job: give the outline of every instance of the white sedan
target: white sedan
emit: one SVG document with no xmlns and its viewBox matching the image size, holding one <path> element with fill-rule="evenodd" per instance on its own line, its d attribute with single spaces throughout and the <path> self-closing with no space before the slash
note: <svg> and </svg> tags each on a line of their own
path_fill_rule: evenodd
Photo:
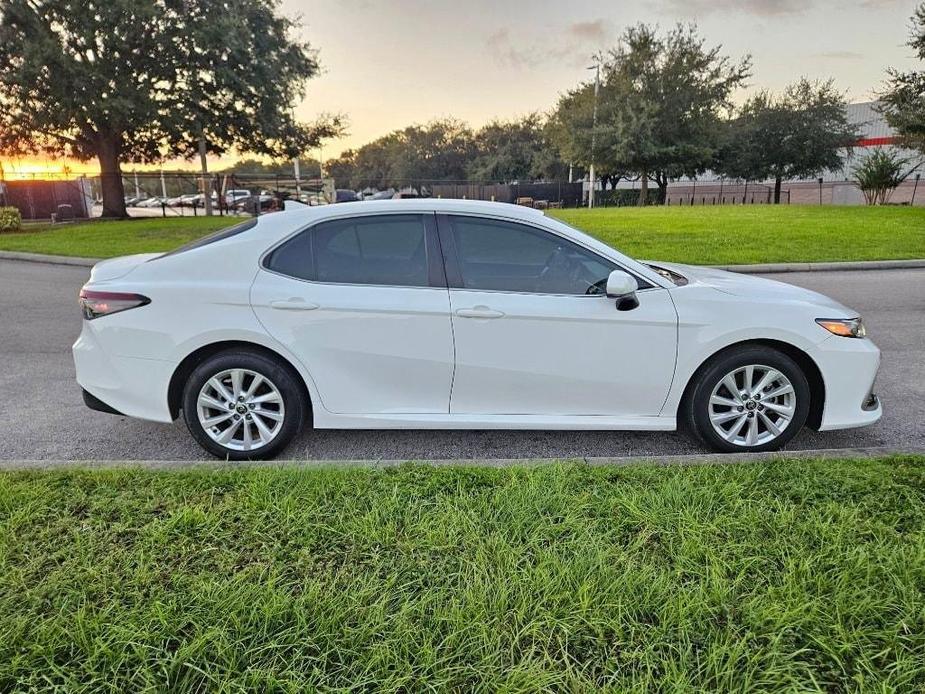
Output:
<svg viewBox="0 0 925 694">
<path fill-rule="evenodd" d="M 881 357 L 855 312 L 820 294 L 773 281 L 704 268 L 634 260 L 560 221 L 523 207 L 485 202 L 416 199 L 318 207 L 291 204 L 287 211 L 255 218 L 166 254 L 135 255 L 98 263 L 80 294 L 84 327 L 73 349 L 78 380 L 90 408 L 166 423 L 182 415 L 192 435 L 208 452 L 232 460 L 274 457 L 305 426 L 340 429 L 441 429 L 686 430 L 717 451 L 768 451 L 783 447 L 805 424 L 824 431 L 868 425 L 881 418 L 881 404 L 872 389 Z"/>
</svg>

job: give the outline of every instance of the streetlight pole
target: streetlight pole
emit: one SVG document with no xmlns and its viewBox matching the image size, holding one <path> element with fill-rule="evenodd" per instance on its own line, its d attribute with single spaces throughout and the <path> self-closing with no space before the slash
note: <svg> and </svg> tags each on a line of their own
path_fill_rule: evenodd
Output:
<svg viewBox="0 0 925 694">
<path fill-rule="evenodd" d="M 596 70 L 594 88 L 594 96 L 592 116 L 591 162 L 590 160 L 589 180 L 590 188 L 589 186 L 588 208 L 593 208 L 595 188 L 595 173 L 596 139 L 597 114 L 600 79 L 600 61 L 598 60 L 596 65 L 588 68 Z"/>
<path fill-rule="evenodd" d="M 293 159 L 293 163 L 295 182 L 296 200 L 301 203 L 301 193 L 300 166 L 300 162 L 298 157 Z"/>
<path fill-rule="evenodd" d="M 201 185 L 204 203 L 204 211 L 206 216 L 212 216 L 213 212 L 212 205 L 212 194 L 210 178 L 208 174 L 207 155 L 207 144 L 204 129 L 200 129 L 198 148 L 200 160 L 201 174 Z"/>
</svg>

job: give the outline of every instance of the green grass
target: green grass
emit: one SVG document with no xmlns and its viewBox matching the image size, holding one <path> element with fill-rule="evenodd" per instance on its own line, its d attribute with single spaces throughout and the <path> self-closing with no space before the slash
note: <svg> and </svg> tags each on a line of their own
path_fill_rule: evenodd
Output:
<svg viewBox="0 0 925 694">
<path fill-rule="evenodd" d="M 95 258 L 104 258 L 139 253 L 167 251 L 203 235 L 241 221 L 234 217 L 191 217 L 143 218 L 129 220 L 107 221 L 100 220 L 76 224 L 30 226 L 28 232 L 0 234 L 0 250 Z"/>
<path fill-rule="evenodd" d="M 614 208 L 554 211 L 550 213 L 634 257 L 697 264 L 732 264 L 925 258 L 925 209 L 904 207 L 792 206 L 758 206 Z M 20 251 L 84 257 L 110 257 L 134 253 L 164 251 L 239 220 L 225 217 L 168 218 L 152 218 L 110 222 L 102 221 L 53 227 L 40 227 L 24 233 L 0 234 L 0 250 Z"/>
<path fill-rule="evenodd" d="M 607 208 L 554 211 L 550 213 L 568 223 L 580 228 L 633 257 L 696 264 L 742 264 L 788 262 L 846 261 L 925 258 L 925 208 L 847 206 L 760 205 L 754 206 Z"/>
<path fill-rule="evenodd" d="M 251 467 L 157 471 L 135 469 L 8 472 L 0 474 L 0 691 L 305 691 L 355 689 L 369 691 L 625 691 L 923 690 L 925 686 L 925 456 L 874 460 L 800 460 L 704 467 L 592 467 L 576 464 L 498 469 L 403 467 L 382 470 Z"/>
</svg>

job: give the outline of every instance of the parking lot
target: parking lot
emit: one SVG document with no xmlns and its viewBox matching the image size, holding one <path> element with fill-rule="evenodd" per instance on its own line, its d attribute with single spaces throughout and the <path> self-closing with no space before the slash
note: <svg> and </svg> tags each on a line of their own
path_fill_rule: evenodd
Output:
<svg viewBox="0 0 925 694">
<path fill-rule="evenodd" d="M 97 413 L 84 407 L 74 376 L 70 347 L 81 327 L 75 295 L 89 273 L 83 268 L 0 260 L 0 389 L 0 420 L 4 436 L 0 460 L 180 460 L 205 458 L 203 451 L 192 441 L 181 422 L 165 425 Z M 889 270 L 878 271 L 777 274 L 774 278 L 823 292 L 862 312 L 870 334 L 884 352 L 877 389 L 884 402 L 885 416 L 877 425 L 864 429 L 826 433 L 804 432 L 789 447 L 793 449 L 875 447 L 925 447 L 925 330 L 922 320 L 925 303 L 925 270 Z M 297 438 L 282 457 L 297 459 L 441 459 L 631 456 L 670 455 L 701 451 L 679 434 L 606 432 L 438 431 L 307 431 Z"/>
</svg>

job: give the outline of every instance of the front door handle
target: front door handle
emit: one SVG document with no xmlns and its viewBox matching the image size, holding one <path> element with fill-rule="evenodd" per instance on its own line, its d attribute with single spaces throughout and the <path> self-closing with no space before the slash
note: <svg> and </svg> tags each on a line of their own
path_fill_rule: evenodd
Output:
<svg viewBox="0 0 925 694">
<path fill-rule="evenodd" d="M 468 309 L 460 309 L 456 311 L 456 315 L 460 317 L 469 318 L 494 319 L 503 317 L 505 315 L 502 311 L 493 310 L 485 306 L 478 306 Z"/>
<path fill-rule="evenodd" d="M 270 307 L 278 310 L 301 311 L 314 310 L 319 308 L 319 304 L 307 302 L 303 299 L 296 298 L 292 298 L 287 300 L 275 300 L 270 302 Z"/>
</svg>

